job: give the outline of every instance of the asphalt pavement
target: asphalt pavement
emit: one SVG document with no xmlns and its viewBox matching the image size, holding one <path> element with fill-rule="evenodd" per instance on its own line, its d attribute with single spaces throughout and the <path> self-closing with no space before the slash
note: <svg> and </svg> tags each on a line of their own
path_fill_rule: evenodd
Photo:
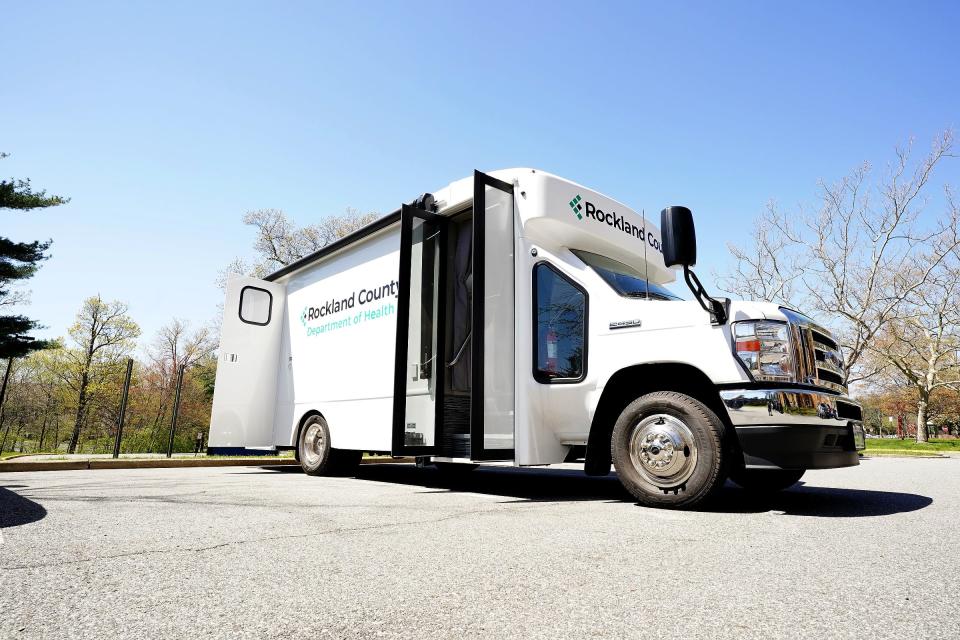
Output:
<svg viewBox="0 0 960 640">
<path fill-rule="evenodd" d="M 639 507 L 613 477 L 591 479 L 571 470 L 481 469 L 459 480 L 410 465 L 366 465 L 356 478 L 314 478 L 294 468 L 210 468 L 27 472 L 0 474 L 0 638 L 460 638 L 464 637 L 583 638 L 960 638 L 960 457 L 937 459 L 869 459 L 857 468 L 809 472 L 801 485 L 769 499 L 755 498 L 729 484 L 709 506 L 697 511 L 667 511 Z"/>
</svg>

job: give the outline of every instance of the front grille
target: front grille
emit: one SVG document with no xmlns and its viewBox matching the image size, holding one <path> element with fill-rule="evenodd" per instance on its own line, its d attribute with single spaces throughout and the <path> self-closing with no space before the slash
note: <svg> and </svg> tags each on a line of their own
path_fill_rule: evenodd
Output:
<svg viewBox="0 0 960 640">
<path fill-rule="evenodd" d="M 780 308 L 789 320 L 794 347 L 794 357 L 797 367 L 798 382 L 820 387 L 845 394 L 848 390 L 844 384 L 844 372 L 840 348 L 828 331 L 817 325 L 810 319 L 790 309 Z"/>
</svg>

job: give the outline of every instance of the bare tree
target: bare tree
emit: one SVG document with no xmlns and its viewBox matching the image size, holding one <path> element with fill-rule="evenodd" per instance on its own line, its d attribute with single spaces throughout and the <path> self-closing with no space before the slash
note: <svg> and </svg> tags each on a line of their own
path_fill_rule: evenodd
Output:
<svg viewBox="0 0 960 640">
<path fill-rule="evenodd" d="M 191 331 L 189 322 L 176 318 L 159 329 L 147 353 L 154 370 L 159 372 L 157 408 L 154 417 L 152 430 L 154 434 L 158 433 L 174 395 L 178 369 L 182 366 L 188 369 L 211 354 L 217 348 L 217 342 L 211 328 L 204 326 Z"/>
<path fill-rule="evenodd" d="M 763 215 L 754 222 L 750 245 L 742 248 L 732 243 L 726 244 L 734 259 L 734 265 L 731 271 L 718 277 L 719 285 L 723 290 L 747 299 L 774 302 L 795 308 L 799 307 L 801 277 L 803 273 L 802 256 L 788 217 L 779 210 L 774 202 L 769 202 Z"/>
<path fill-rule="evenodd" d="M 251 211 L 244 215 L 243 222 L 257 231 L 253 247 L 256 255 L 252 263 L 240 258 L 236 259 L 220 274 L 219 283 L 223 286 L 229 273 L 242 273 L 262 277 L 318 250 L 379 218 L 379 213 L 362 213 L 358 210 L 347 208 L 343 214 L 325 217 L 315 224 L 299 227 L 280 209 L 264 209 Z"/>
<path fill-rule="evenodd" d="M 864 164 L 836 183 L 820 182 L 819 206 L 815 213 L 803 210 L 791 215 L 770 207 L 760 220 L 751 247 L 731 247 L 735 265 L 719 282 L 728 292 L 752 298 L 767 298 L 816 313 L 821 321 L 833 328 L 845 354 L 845 384 L 871 379 L 878 371 L 865 356 L 875 338 L 903 311 L 906 300 L 926 284 L 943 262 L 960 244 L 960 219 L 952 206 L 931 225 L 921 225 L 919 218 L 925 206 L 933 171 L 944 158 L 951 157 L 955 139 L 951 130 L 935 138 L 931 151 L 917 163 L 911 160 L 912 143 L 896 149 L 896 159 L 879 179 L 874 180 L 870 164 Z"/>
<path fill-rule="evenodd" d="M 159 329 L 148 352 L 151 361 L 166 372 L 169 377 L 173 377 L 180 366 L 189 367 L 211 353 L 216 347 L 216 340 L 209 327 L 203 326 L 191 331 L 189 322 L 178 318 L 174 319 Z"/>
<path fill-rule="evenodd" d="M 943 388 L 960 389 L 960 281 L 960 259 L 955 251 L 946 260 L 939 260 L 936 268 L 932 270 L 924 263 L 914 267 L 915 272 L 909 279 L 913 281 L 921 278 L 922 273 L 928 273 L 925 283 L 914 289 L 904 301 L 900 310 L 871 344 L 870 350 L 880 366 L 889 365 L 894 375 L 917 393 L 917 442 L 928 441 L 927 423 L 931 397 L 934 392 Z M 948 191 L 947 200 L 956 215 L 957 205 Z"/>
</svg>

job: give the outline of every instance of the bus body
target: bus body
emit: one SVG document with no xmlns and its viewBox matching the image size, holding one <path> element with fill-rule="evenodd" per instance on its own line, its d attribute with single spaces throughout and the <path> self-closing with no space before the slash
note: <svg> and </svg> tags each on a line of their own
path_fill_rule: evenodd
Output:
<svg viewBox="0 0 960 640">
<path fill-rule="evenodd" d="M 625 205 L 570 181 L 530 168 L 476 174 L 442 188 L 263 279 L 236 276 L 228 280 L 209 442 L 210 454 L 294 449 L 308 473 L 346 472 L 367 451 L 437 462 L 531 466 L 583 460 L 587 474 L 607 474 L 614 465 L 622 481 L 642 502 L 664 506 L 695 504 L 712 493 L 728 475 L 748 488 L 787 484 L 806 469 L 856 465 L 863 438 L 861 409 L 845 395 L 840 349 L 829 332 L 799 312 L 763 302 L 727 301 L 721 322 L 696 300 L 679 300 L 665 286 L 677 279 L 678 268 L 665 264 L 660 228 Z"/>
</svg>

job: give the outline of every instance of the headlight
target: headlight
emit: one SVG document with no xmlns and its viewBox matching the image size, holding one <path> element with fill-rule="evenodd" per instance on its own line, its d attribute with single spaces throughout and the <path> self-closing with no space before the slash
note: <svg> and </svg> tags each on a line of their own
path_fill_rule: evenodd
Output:
<svg viewBox="0 0 960 640">
<path fill-rule="evenodd" d="M 734 349 L 736 355 L 755 379 L 766 381 L 795 381 L 795 371 L 790 344 L 790 333 L 787 323 L 774 321 L 759 320 L 733 323 Z"/>
</svg>

